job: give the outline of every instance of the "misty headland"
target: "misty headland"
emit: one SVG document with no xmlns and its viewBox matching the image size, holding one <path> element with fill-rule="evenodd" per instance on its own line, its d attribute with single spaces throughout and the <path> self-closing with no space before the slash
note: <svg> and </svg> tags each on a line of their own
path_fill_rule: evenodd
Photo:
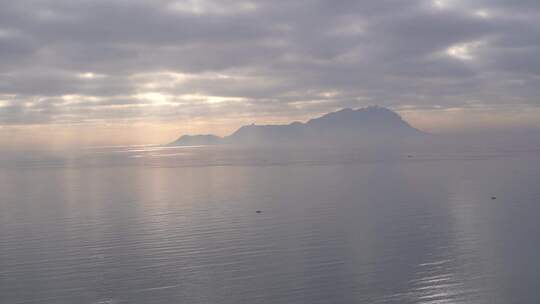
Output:
<svg viewBox="0 0 540 304">
<path fill-rule="evenodd" d="M 426 137 L 428 134 L 413 127 L 398 114 L 387 108 L 374 106 L 353 110 L 355 109 L 346 108 L 311 119 L 304 123 L 300 122 L 294 122 L 283 125 L 246 125 L 241 127 L 229 136 L 221 137 L 209 134 L 201 135 L 184 135 L 168 145 L 172 146 L 217 145 L 223 144 L 247 146 L 292 145 L 312 145 L 335 144 L 349 145 L 378 142 L 390 142 L 398 140 Z"/>
<path fill-rule="evenodd" d="M 170 147 L 182 147 L 197 146 L 271 149 L 310 149 L 318 147 L 331 147 L 343 150 L 359 148 L 366 149 L 376 149 L 378 153 L 389 153 L 393 152 L 404 153 L 446 153 L 450 152 L 487 151 L 534 150 L 540 148 L 540 132 L 536 129 L 516 129 L 470 130 L 460 133 L 448 133 L 440 134 L 417 128 L 406 120 L 397 112 L 385 107 L 375 106 L 369 106 L 357 109 L 345 108 L 302 122 L 295 121 L 288 124 L 251 124 L 242 126 L 228 136 L 221 137 L 213 134 L 189 135 L 183 135 L 165 146 Z"/>
</svg>

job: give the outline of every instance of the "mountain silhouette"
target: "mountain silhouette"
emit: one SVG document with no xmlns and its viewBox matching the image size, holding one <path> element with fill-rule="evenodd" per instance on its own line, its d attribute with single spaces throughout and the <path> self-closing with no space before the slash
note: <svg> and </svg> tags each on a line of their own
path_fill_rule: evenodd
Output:
<svg viewBox="0 0 540 304">
<path fill-rule="evenodd" d="M 304 123 L 296 122 L 284 125 L 249 125 L 243 126 L 229 136 L 223 137 L 212 135 L 197 135 L 193 136 L 185 135 L 169 145 L 178 146 L 210 145 L 223 144 L 256 145 L 292 144 L 314 144 L 319 143 L 342 144 L 357 143 L 375 141 L 379 142 L 425 135 L 422 131 L 418 130 L 402 119 L 400 115 L 389 109 L 382 107 L 372 106 L 355 110 L 348 108 L 326 114 L 320 117 L 312 119 Z"/>
<path fill-rule="evenodd" d="M 220 137 L 215 135 L 208 134 L 204 135 L 184 135 L 171 144 L 173 145 L 188 146 L 207 145 L 213 145 L 220 144 L 223 139 Z"/>
</svg>

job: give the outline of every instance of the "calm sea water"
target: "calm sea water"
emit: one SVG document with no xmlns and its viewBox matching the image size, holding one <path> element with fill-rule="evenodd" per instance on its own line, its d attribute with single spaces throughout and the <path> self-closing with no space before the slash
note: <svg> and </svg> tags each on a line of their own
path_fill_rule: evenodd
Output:
<svg viewBox="0 0 540 304">
<path fill-rule="evenodd" d="M 299 150 L 249 151 L 230 149 L 134 147 L 109 147 L 62 155 L 29 153 L 0 156 L 0 303 L 232 303 L 540 303 L 540 223 L 540 151 L 501 152 L 496 151 L 402 154 L 366 153 L 352 149 L 342 151 L 329 149 L 309 152 Z"/>
</svg>

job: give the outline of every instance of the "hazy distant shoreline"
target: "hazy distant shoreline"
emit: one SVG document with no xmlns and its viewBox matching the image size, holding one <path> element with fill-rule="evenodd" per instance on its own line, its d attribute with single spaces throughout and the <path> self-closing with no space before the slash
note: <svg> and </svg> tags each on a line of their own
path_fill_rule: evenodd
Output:
<svg viewBox="0 0 540 304">
<path fill-rule="evenodd" d="M 305 123 L 295 122 L 284 125 L 249 125 L 243 126 L 229 136 L 221 137 L 212 134 L 198 135 L 184 135 L 168 145 L 173 146 L 216 145 L 225 144 L 248 145 L 261 145 L 284 144 L 294 145 L 299 144 L 309 145 L 316 144 L 352 144 L 360 142 L 390 142 L 408 138 L 424 136 L 428 134 L 413 127 L 395 112 L 383 107 L 372 106 L 355 110 L 347 108 L 312 119 Z"/>
</svg>

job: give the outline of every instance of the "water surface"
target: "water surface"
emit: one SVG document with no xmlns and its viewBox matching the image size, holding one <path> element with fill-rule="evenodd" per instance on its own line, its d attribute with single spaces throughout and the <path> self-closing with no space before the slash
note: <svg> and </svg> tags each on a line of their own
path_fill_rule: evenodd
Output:
<svg viewBox="0 0 540 304">
<path fill-rule="evenodd" d="M 445 153 L 389 153 L 328 149 L 315 151 L 289 150 L 247 150 L 220 148 L 112 147 L 80 151 L 69 155 L 30 153 L 0 156 L 0 303 L 7 303 L 421 303 L 540 303 L 540 267 L 537 259 L 540 255 L 540 240 L 537 217 L 540 212 L 540 153 L 536 151 L 476 151 Z"/>
</svg>

